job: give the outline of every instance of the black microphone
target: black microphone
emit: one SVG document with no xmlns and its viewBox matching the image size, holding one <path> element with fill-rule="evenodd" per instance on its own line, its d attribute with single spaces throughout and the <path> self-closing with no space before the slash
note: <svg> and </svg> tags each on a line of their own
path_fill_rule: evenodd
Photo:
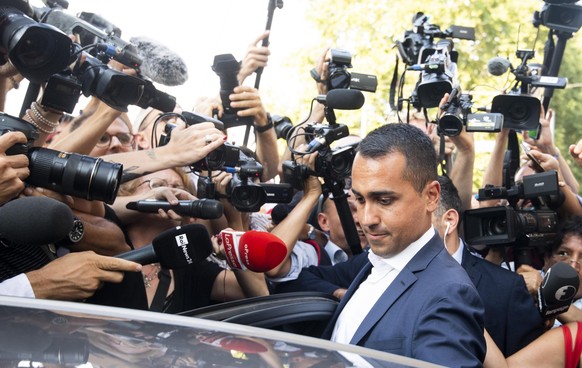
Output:
<svg viewBox="0 0 582 368">
<path fill-rule="evenodd" d="M 487 63 L 488 72 L 492 75 L 495 76 L 500 76 L 506 73 L 511 67 L 511 63 L 506 58 L 498 57 L 492 57 Z"/>
<path fill-rule="evenodd" d="M 320 95 L 316 97 L 316 100 L 321 103 L 332 109 L 349 110 L 356 110 L 361 108 L 365 102 L 365 98 L 362 92 L 358 90 L 350 89 L 333 89 L 325 95 Z"/>
<path fill-rule="evenodd" d="M 127 209 L 150 213 L 157 213 L 159 209 L 163 209 L 164 211 L 173 210 L 179 215 L 199 218 L 204 219 L 216 219 L 221 217 L 223 213 L 223 206 L 221 202 L 217 200 L 203 198 L 205 199 L 193 200 L 179 200 L 178 205 L 172 205 L 167 201 L 163 201 L 152 199 L 148 199 L 130 202 L 126 205 Z"/>
<path fill-rule="evenodd" d="M 580 281 L 577 271 L 566 263 L 560 262 L 550 267 L 543 279 L 540 287 L 538 290 L 538 307 L 543 318 L 550 319 L 568 310 L 578 290 Z"/>
<path fill-rule="evenodd" d="M 136 46 L 138 55 L 143 62 L 140 68 L 141 72 L 155 82 L 168 86 L 176 86 L 184 84 L 188 79 L 188 72 L 186 64 L 182 58 L 176 53 L 160 43 L 149 38 L 140 36 L 130 38 L 130 43 Z"/>
<path fill-rule="evenodd" d="M 189 224 L 166 230 L 155 237 L 152 243 L 141 248 L 117 255 L 116 258 L 124 259 L 144 265 L 159 262 L 162 267 L 170 269 L 175 269 L 182 268 L 194 265 L 202 261 L 208 257 L 212 251 L 212 243 L 207 229 L 202 224 Z"/>
<path fill-rule="evenodd" d="M 56 200 L 46 197 L 21 197 L 10 201 L 0 207 L 0 239 L 10 243 L 26 245 L 42 245 L 55 242 L 67 237 L 73 226 L 74 217 L 70 208 L 65 204 Z"/>
</svg>

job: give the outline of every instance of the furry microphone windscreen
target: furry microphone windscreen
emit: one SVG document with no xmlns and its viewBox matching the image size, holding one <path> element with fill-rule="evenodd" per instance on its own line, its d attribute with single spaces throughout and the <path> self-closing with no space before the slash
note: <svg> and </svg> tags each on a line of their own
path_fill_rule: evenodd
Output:
<svg viewBox="0 0 582 368">
<path fill-rule="evenodd" d="M 188 78 L 188 74 L 187 67 L 183 59 L 176 53 L 165 46 L 154 40 L 143 36 L 139 36 L 130 38 L 130 43 L 136 46 L 138 55 L 143 61 L 141 68 L 141 72 L 155 82 L 168 86 L 176 86 L 184 84 Z"/>
</svg>

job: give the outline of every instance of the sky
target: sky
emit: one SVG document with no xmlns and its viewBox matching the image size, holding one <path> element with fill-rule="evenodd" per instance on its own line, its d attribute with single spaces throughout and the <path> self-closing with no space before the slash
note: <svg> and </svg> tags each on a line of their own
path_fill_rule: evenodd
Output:
<svg viewBox="0 0 582 368">
<path fill-rule="evenodd" d="M 186 108 L 190 107 L 197 97 L 216 95 L 219 89 L 219 79 L 211 69 L 215 55 L 230 53 L 238 60 L 243 58 L 249 44 L 262 33 L 266 25 L 268 0 L 210 0 L 206 1 L 192 0 L 164 0 L 160 1 L 146 0 L 135 1 L 125 0 L 69 0 L 69 8 L 65 11 L 74 15 L 82 11 L 97 13 L 122 30 L 121 38 L 126 41 L 135 36 L 146 36 L 160 43 L 181 56 L 188 68 L 188 80 L 184 85 L 177 87 L 156 86 L 161 90 L 176 97 L 179 104 Z M 284 62 L 294 51 L 315 39 L 315 33 L 304 20 L 308 0 L 283 0 L 283 8 L 275 10 L 271 31 L 270 42 L 271 57 L 261 79 L 261 87 L 281 83 L 281 76 L 289 75 L 284 70 Z M 21 105 L 8 104 L 7 113 L 17 113 Z M 24 96 L 25 88 L 20 88 L 16 93 L 22 97 L 9 97 L 13 100 L 21 101 Z M 43 6 L 40 0 L 30 0 L 31 5 Z M 130 108 L 130 115 L 136 110 Z M 293 82 L 286 79 L 285 83 Z"/>
</svg>

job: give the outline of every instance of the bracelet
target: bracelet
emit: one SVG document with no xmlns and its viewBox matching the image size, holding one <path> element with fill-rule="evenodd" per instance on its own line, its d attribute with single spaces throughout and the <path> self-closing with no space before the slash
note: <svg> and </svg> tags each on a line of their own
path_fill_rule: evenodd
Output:
<svg viewBox="0 0 582 368">
<path fill-rule="evenodd" d="M 267 113 L 267 119 L 268 123 L 266 125 L 262 126 L 254 126 L 256 131 L 259 133 L 262 133 L 268 131 L 268 130 L 273 128 L 274 126 L 272 119 L 269 113 Z"/>
<path fill-rule="evenodd" d="M 30 113 L 30 109 L 28 109 L 25 114 L 23 118 L 31 124 L 37 129 L 44 133 L 49 134 L 55 133 L 56 127 L 51 127 L 53 128 L 49 130 L 42 127 L 38 124 Z"/>
<path fill-rule="evenodd" d="M 52 122 L 40 113 L 39 106 L 40 106 L 37 102 L 33 102 L 31 105 L 31 110 L 34 115 L 39 121 L 48 126 L 52 128 L 54 128 L 59 125 L 59 120 L 58 118 L 56 123 Z M 47 110 L 43 109 L 44 112 L 47 112 Z"/>
</svg>

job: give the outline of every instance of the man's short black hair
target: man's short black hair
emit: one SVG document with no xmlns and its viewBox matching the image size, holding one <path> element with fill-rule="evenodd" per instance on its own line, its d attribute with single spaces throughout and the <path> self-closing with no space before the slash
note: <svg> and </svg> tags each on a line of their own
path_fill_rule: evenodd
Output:
<svg viewBox="0 0 582 368">
<path fill-rule="evenodd" d="M 404 171 L 404 178 L 411 183 L 419 193 L 425 188 L 426 184 L 437 179 L 437 156 L 432 142 L 429 136 L 421 130 L 413 125 L 398 123 L 384 125 L 370 132 L 360 143 L 357 150 L 359 155 L 369 158 L 381 158 L 388 154 L 397 152 L 403 155 L 406 160 L 406 167 Z"/>
<path fill-rule="evenodd" d="M 577 236 L 582 238 L 582 216 L 573 216 L 559 224 L 558 230 L 554 239 L 554 243 L 551 249 L 547 250 L 549 251 L 547 255 L 548 257 L 554 254 L 564 241 L 565 237 L 570 236 Z"/>
<path fill-rule="evenodd" d="M 462 218 L 463 212 L 461 200 L 457 189 L 451 179 L 447 176 L 439 175 L 436 180 L 440 183 L 441 190 L 440 193 L 439 202 L 436 210 L 434 214 L 440 218 L 447 210 L 454 209 L 459 215 L 459 220 L 463 219 Z"/>
</svg>

